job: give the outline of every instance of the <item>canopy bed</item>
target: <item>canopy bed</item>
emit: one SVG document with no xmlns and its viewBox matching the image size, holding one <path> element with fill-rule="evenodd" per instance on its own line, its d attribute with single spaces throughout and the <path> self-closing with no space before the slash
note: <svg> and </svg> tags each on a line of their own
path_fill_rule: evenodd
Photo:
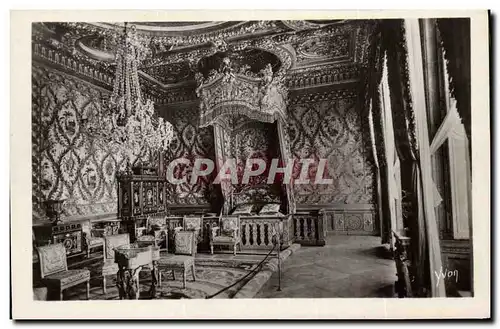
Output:
<svg viewBox="0 0 500 329">
<path fill-rule="evenodd" d="M 238 215 L 240 219 L 241 248 L 272 248 L 271 233 L 272 229 L 284 228 L 285 244 L 288 246 L 290 222 L 289 218 L 295 211 L 295 202 L 291 182 L 285 182 L 282 174 L 268 180 L 269 167 L 273 159 L 279 159 L 279 167 L 283 168 L 288 164 L 293 167 L 287 130 L 287 90 L 282 81 L 287 69 L 276 55 L 269 51 L 255 48 L 229 52 L 222 51 L 201 59 L 198 64 L 197 83 L 196 93 L 200 100 L 200 127 L 213 126 L 216 166 L 217 172 L 225 171 L 225 164 L 228 159 L 235 162 L 238 179 L 237 185 L 230 179 L 221 179 L 219 183 L 222 196 L 221 215 Z M 246 183 L 241 180 L 249 159 L 262 159 L 266 164 L 266 168 L 262 175 L 251 177 Z M 242 207 L 247 209 L 241 212 Z"/>
</svg>

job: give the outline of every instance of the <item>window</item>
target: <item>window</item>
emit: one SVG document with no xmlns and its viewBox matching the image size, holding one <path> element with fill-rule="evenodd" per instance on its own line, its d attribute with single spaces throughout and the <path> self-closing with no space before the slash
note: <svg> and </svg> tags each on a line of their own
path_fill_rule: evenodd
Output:
<svg viewBox="0 0 500 329">
<path fill-rule="evenodd" d="M 447 150 L 448 154 L 449 177 L 448 177 L 451 190 L 451 205 L 452 227 L 452 234 L 454 239 L 469 239 L 470 233 L 470 223 L 469 204 L 470 200 L 469 196 L 471 183 L 471 177 L 469 161 L 469 153 L 468 140 L 463 123 L 461 121 L 456 106 L 456 100 L 452 97 L 449 88 L 448 77 L 443 53 L 440 59 L 443 74 L 442 75 L 444 90 L 445 105 L 447 113 L 445 118 L 438 129 L 430 148 L 431 153 L 435 153 L 441 145 L 447 141 L 448 146 Z"/>
</svg>

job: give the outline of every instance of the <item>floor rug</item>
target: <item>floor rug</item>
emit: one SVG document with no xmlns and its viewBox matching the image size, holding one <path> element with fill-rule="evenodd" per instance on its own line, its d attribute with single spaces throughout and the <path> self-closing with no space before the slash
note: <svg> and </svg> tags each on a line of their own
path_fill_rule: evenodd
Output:
<svg viewBox="0 0 500 329">
<path fill-rule="evenodd" d="M 182 289 L 182 273 L 176 271 L 174 281 L 171 273 L 164 273 L 161 286 L 157 290 L 157 299 L 204 299 L 215 294 L 225 288 L 237 282 L 255 269 L 258 263 L 253 262 L 245 262 L 230 260 L 200 260 L 196 259 L 196 282 L 192 281 L 192 277 L 189 271 L 187 277 L 186 288 Z M 103 294 L 102 282 L 102 278 L 100 274 L 100 269 L 102 262 L 98 261 L 84 266 L 91 271 L 91 277 L 90 300 L 117 300 L 119 297 L 116 285 L 116 276 L 111 276 L 107 277 L 107 294 Z M 139 299 L 152 299 L 149 295 L 149 290 L 151 282 L 151 275 L 149 270 L 142 270 L 139 277 L 141 294 Z M 65 292 L 64 300 L 86 300 L 86 286 L 83 284 L 69 289 Z M 212 298 L 232 298 L 246 282 L 250 280 L 257 271 L 248 276 L 236 285 Z"/>
</svg>

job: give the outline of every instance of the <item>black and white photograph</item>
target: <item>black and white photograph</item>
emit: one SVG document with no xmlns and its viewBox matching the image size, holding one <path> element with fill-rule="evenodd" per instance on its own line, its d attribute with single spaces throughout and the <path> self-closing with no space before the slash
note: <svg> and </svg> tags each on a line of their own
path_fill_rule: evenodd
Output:
<svg viewBox="0 0 500 329">
<path fill-rule="evenodd" d="M 26 237 L 31 222 L 31 248 L 25 240 L 23 269 L 32 270 L 22 294 L 38 308 L 94 305 L 104 308 L 132 300 L 145 308 L 160 302 L 182 303 L 194 299 L 207 305 L 227 300 L 242 302 L 287 300 L 325 302 L 335 305 L 382 301 L 391 305 L 410 300 L 422 303 L 450 300 L 447 311 L 454 312 L 452 305 L 487 300 L 469 310 L 471 315 L 489 315 L 489 193 L 489 118 L 489 103 L 475 104 L 477 86 L 489 99 L 488 58 L 488 12 L 481 11 L 447 14 L 380 17 L 336 15 L 335 11 L 299 19 L 236 20 L 227 13 L 211 20 L 210 15 L 161 20 L 161 11 L 149 18 L 90 16 L 80 20 L 44 19 L 31 15 L 29 25 L 31 40 L 22 40 L 30 50 L 28 90 L 23 96 L 32 106 L 23 109 L 30 155 L 24 160 L 30 193 L 12 196 L 13 202 L 23 202 L 24 225 L 11 227 Z M 484 81 L 477 81 L 477 52 L 483 50 Z M 370 316 L 369 306 L 345 314 L 352 318 Z M 478 198 L 485 200 L 482 216 L 476 216 Z M 251 307 L 239 313 L 252 318 Z M 171 317 L 167 308 L 158 317 Z M 12 221 L 19 214 L 13 208 Z"/>
</svg>

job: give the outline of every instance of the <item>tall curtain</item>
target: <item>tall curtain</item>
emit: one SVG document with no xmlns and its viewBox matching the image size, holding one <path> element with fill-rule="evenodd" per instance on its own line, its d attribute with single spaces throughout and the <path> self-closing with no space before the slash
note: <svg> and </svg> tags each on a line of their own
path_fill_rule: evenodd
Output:
<svg viewBox="0 0 500 329">
<path fill-rule="evenodd" d="M 407 83 L 409 79 L 407 68 L 406 50 L 403 31 L 403 21 L 399 20 L 395 20 L 386 22 L 384 34 L 385 39 L 384 43 L 387 48 L 388 65 L 388 77 L 391 95 L 393 126 L 395 138 L 396 149 L 401 160 L 403 168 L 411 168 L 411 190 L 405 192 L 410 194 L 410 200 L 412 213 L 403 214 L 407 219 L 405 225 L 409 227 L 409 232 L 414 246 L 418 246 L 418 248 L 413 248 L 414 253 L 412 256 L 415 267 L 416 282 L 418 287 L 427 287 L 431 281 L 425 279 L 429 270 L 426 246 L 425 224 L 419 210 L 418 193 L 418 181 L 419 177 L 418 164 L 418 147 L 415 130 L 415 118 L 411 104 L 409 87 Z"/>
<path fill-rule="evenodd" d="M 377 156 L 379 162 L 381 193 L 381 205 L 383 216 L 381 223 L 382 224 L 381 231 L 381 235 L 382 243 L 390 243 L 392 230 L 392 214 L 390 210 L 390 194 L 389 189 L 388 160 L 386 157 L 386 147 L 388 147 L 385 134 L 385 126 L 384 119 L 385 121 L 384 109 L 382 105 L 382 97 L 380 90 L 377 86 L 373 99 L 372 116 L 373 114 L 373 125 L 375 141 L 375 145 Z"/>
<path fill-rule="evenodd" d="M 364 97 L 365 101 L 364 108 L 369 110 L 367 114 L 370 131 L 370 135 L 377 177 L 377 200 L 379 211 L 379 217 L 381 240 L 381 244 L 390 243 L 392 230 L 391 223 L 388 187 L 387 164 L 385 149 L 384 127 L 383 122 L 384 118 L 380 91 L 379 87 L 381 82 L 384 53 L 381 42 L 381 35 L 380 31 L 375 31 L 370 41 L 368 53 L 370 66 L 366 69 L 365 82 L 365 93 Z"/>
<path fill-rule="evenodd" d="M 393 126 L 397 153 L 401 161 L 402 167 L 411 168 L 411 184 L 409 192 L 412 212 L 406 214 L 407 220 L 405 224 L 409 227 L 410 235 L 412 239 L 412 245 L 418 248 L 411 248 L 414 253 L 412 257 L 415 268 L 415 277 L 416 285 L 419 289 L 416 294 L 423 297 L 430 293 L 432 279 L 430 274 L 429 241 L 427 241 L 427 228 L 425 216 L 423 190 L 419 154 L 419 146 L 416 131 L 415 115 L 411 95 L 406 42 L 403 20 L 391 20 L 384 23 L 384 43 L 387 50 L 388 62 L 388 77 L 391 95 Z"/>
<path fill-rule="evenodd" d="M 398 225 L 398 221 L 402 221 L 400 208 L 401 196 L 400 180 L 401 179 L 398 167 L 399 165 L 399 159 L 396 153 L 392 120 L 392 111 L 390 101 L 390 94 L 387 76 L 387 58 L 384 56 L 382 79 L 380 86 L 380 92 L 382 100 L 383 118 L 385 145 L 387 181 L 387 185 L 391 226 L 392 231 L 400 231 L 403 225 Z"/>
</svg>

